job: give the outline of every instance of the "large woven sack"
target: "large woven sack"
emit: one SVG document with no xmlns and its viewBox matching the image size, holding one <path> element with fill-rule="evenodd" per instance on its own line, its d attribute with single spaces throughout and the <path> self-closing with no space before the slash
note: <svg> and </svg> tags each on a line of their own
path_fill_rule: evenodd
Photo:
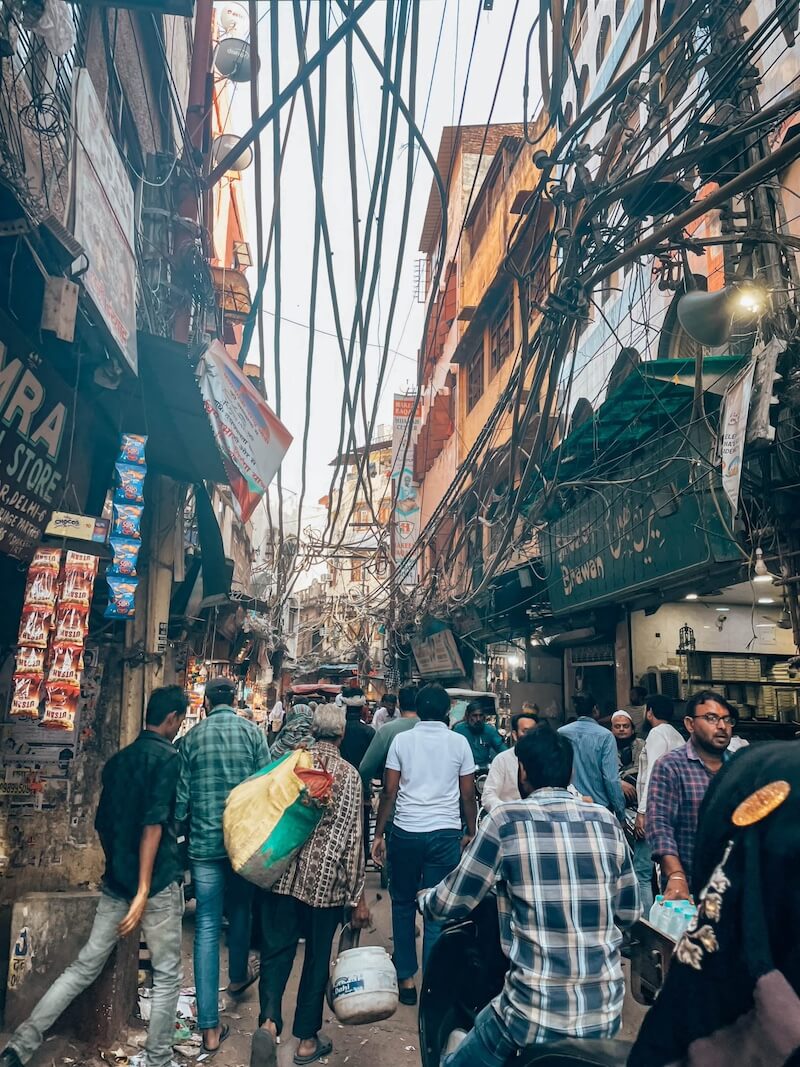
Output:
<svg viewBox="0 0 800 1067">
<path fill-rule="evenodd" d="M 333 779 L 329 773 L 314 768 L 311 754 L 304 749 L 288 753 L 233 789 L 227 800 L 223 820 L 225 845 L 234 870 L 243 877 L 266 890 L 277 882 L 315 829 L 329 800 Z"/>
</svg>

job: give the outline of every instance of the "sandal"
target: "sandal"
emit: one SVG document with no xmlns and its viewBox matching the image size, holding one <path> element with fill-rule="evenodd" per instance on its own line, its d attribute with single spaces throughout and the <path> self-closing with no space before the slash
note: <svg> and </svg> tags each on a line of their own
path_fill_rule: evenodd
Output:
<svg viewBox="0 0 800 1067">
<path fill-rule="evenodd" d="M 226 1024 L 222 1024 L 219 1037 L 219 1043 L 217 1047 L 213 1049 L 208 1048 L 205 1042 L 205 1038 L 203 1038 L 202 1045 L 203 1051 L 208 1055 L 213 1055 L 217 1053 L 226 1039 L 230 1036 L 230 1027 Z"/>
<path fill-rule="evenodd" d="M 293 1058 L 294 1064 L 302 1066 L 313 1063 L 329 1055 L 333 1050 L 333 1045 L 331 1040 L 320 1041 L 317 1037 L 317 1047 L 313 1054 L 302 1056 L 296 1053 Z"/>
<path fill-rule="evenodd" d="M 259 980 L 260 975 L 260 971 L 253 972 L 251 969 L 248 974 L 248 978 L 244 984 L 235 990 L 231 988 L 230 983 L 224 992 L 232 999 L 237 1000 L 255 983 Z"/>
</svg>

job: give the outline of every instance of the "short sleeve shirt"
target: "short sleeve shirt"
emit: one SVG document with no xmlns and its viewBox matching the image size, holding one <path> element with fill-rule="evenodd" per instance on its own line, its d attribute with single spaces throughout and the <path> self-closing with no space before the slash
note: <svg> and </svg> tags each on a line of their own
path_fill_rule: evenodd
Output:
<svg viewBox="0 0 800 1067">
<path fill-rule="evenodd" d="M 439 722 L 421 721 L 410 730 L 398 735 L 393 741 L 386 760 L 386 770 L 400 771 L 400 783 L 393 825 L 407 832 L 427 832 L 444 829 L 461 829 L 461 823 L 459 778 L 474 773 L 476 768 L 470 745 L 464 737 L 451 731 L 446 724 Z"/>
</svg>

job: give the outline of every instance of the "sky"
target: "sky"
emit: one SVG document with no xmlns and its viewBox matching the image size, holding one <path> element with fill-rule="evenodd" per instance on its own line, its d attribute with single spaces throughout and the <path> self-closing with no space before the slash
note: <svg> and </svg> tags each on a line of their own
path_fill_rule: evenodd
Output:
<svg viewBox="0 0 800 1067">
<path fill-rule="evenodd" d="M 281 180 L 282 248 L 281 253 L 280 416 L 295 438 L 281 469 L 287 504 L 291 509 L 302 486 L 306 377 L 315 198 L 305 106 L 299 93 Z M 424 134 L 435 157 L 443 127 L 458 121 L 479 0 L 421 0 L 416 112 L 420 124 L 430 90 Z M 515 5 L 518 11 L 492 122 L 521 122 L 525 46 L 534 10 L 522 0 L 494 0 L 494 10 L 481 10 L 474 57 L 464 99 L 463 124 L 487 123 Z M 328 282 L 323 264 L 319 282 L 303 526 L 325 515 L 317 502 L 328 492 L 343 412 L 345 383 Z M 329 59 L 324 196 L 333 249 L 334 277 L 342 318 L 342 333 L 349 338 L 353 328 L 355 286 L 346 128 L 344 44 L 339 44 Z M 412 193 L 408 239 L 399 276 L 397 307 L 389 339 L 390 354 L 379 401 L 377 425 L 390 425 L 392 394 L 413 389 L 426 305 L 417 300 L 415 276 L 419 242 L 432 179 L 429 164 L 420 155 Z M 375 397 L 382 344 L 386 344 L 386 318 L 397 270 L 409 139 L 408 126 L 400 120 L 380 252 L 381 270 L 370 331 L 367 361 L 368 409 Z M 381 99 L 380 76 L 359 43 L 355 45 L 357 176 L 362 234 L 377 148 Z M 262 136 L 263 184 L 256 190 L 253 166 L 244 174 L 250 246 L 256 256 L 255 197 L 261 195 L 267 232 L 273 207 L 272 130 L 269 126 Z M 280 1 L 278 61 L 281 88 L 297 73 L 298 59 L 291 2 Z M 275 262 L 274 252 L 264 302 L 268 401 L 278 410 L 278 392 L 274 363 Z M 265 109 L 272 96 L 269 3 L 259 1 L 260 106 Z M 250 86 L 240 84 L 232 96 L 230 132 L 242 133 L 250 126 Z M 377 53 L 382 55 L 387 7 L 379 0 L 360 22 Z M 316 52 L 318 7 L 313 0 L 308 55 Z M 310 80 L 315 105 L 319 95 L 317 75 Z M 331 31 L 339 21 L 339 9 L 334 1 Z M 288 104 L 281 112 L 282 135 L 289 112 Z M 255 337 L 249 361 L 257 361 L 257 341 Z M 440 25 L 442 30 L 438 59 L 434 60 Z M 256 271 L 250 271 L 251 289 L 255 291 Z"/>
</svg>

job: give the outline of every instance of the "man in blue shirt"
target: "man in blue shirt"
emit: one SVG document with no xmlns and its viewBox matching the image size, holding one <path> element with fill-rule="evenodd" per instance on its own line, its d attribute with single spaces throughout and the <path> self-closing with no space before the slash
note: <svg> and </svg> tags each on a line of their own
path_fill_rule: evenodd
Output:
<svg viewBox="0 0 800 1067">
<path fill-rule="evenodd" d="M 572 746 L 574 755 L 572 783 L 579 793 L 608 808 L 623 822 L 625 814 L 625 801 L 620 782 L 618 753 L 614 735 L 598 723 L 599 710 L 593 696 L 588 693 L 578 693 L 572 701 L 577 717 L 576 721 L 561 727 L 559 733 L 568 739 Z"/>
<path fill-rule="evenodd" d="M 463 722 L 454 727 L 454 732 L 466 738 L 470 746 L 476 766 L 479 770 L 488 768 L 495 756 L 504 751 L 507 747 L 500 734 L 494 726 L 486 722 L 486 710 L 481 701 L 477 700 L 468 704 Z"/>
</svg>

